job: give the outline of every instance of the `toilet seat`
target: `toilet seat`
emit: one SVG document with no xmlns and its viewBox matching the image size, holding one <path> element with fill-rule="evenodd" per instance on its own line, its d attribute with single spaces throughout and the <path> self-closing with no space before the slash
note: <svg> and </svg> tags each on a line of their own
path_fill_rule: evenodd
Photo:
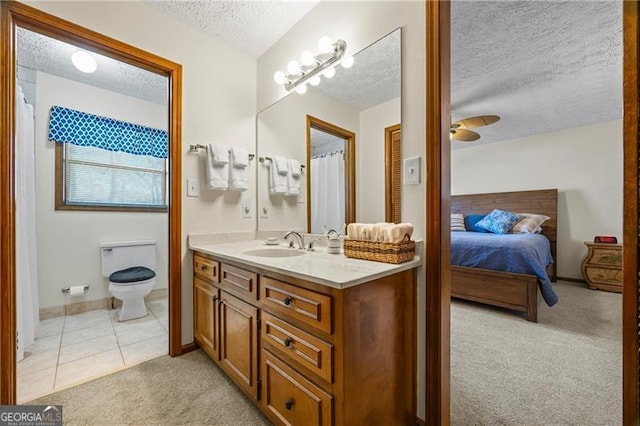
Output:
<svg viewBox="0 0 640 426">
<path fill-rule="evenodd" d="M 155 277 L 156 275 L 154 271 L 148 268 L 140 266 L 137 266 L 117 271 L 113 273 L 109 276 L 109 281 L 120 285 L 135 284 L 140 282 L 149 280 Z"/>
</svg>

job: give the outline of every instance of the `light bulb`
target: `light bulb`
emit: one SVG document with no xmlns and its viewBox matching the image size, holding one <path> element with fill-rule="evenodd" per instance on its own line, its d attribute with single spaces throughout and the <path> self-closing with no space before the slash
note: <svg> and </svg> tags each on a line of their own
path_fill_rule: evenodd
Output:
<svg viewBox="0 0 640 426">
<path fill-rule="evenodd" d="M 274 80 L 277 84 L 282 85 L 286 83 L 287 81 L 287 79 L 285 73 L 281 71 L 276 71 L 278 72 L 274 73 Z"/>
<path fill-rule="evenodd" d="M 306 84 L 302 84 L 302 85 L 297 86 L 295 90 L 296 90 L 297 93 L 302 94 L 306 93 L 307 89 L 307 85 Z"/>
<path fill-rule="evenodd" d="M 323 74 L 327 79 L 333 78 L 334 77 L 336 72 L 335 68 L 331 67 L 333 68 L 329 68 L 324 71 Z"/>
<path fill-rule="evenodd" d="M 313 86 L 317 86 L 321 81 L 320 76 L 316 75 L 317 76 L 313 76 L 309 81 L 309 83 Z"/>
<path fill-rule="evenodd" d="M 302 65 L 306 66 L 310 66 L 314 64 L 315 62 L 315 58 L 313 54 L 310 50 L 306 50 L 302 53 L 301 60 Z"/>
<path fill-rule="evenodd" d="M 326 36 L 322 36 L 324 37 L 321 37 L 318 43 L 318 46 L 321 53 L 328 53 L 332 51 L 333 49 L 333 44 L 332 40 L 328 37 Z"/>
<path fill-rule="evenodd" d="M 72 62 L 76 68 L 82 72 L 87 73 L 91 73 L 95 72 L 97 68 L 97 64 L 95 58 L 88 52 L 81 50 L 77 50 L 72 56 Z"/>
<path fill-rule="evenodd" d="M 341 64 L 344 68 L 348 68 L 347 69 L 352 67 L 354 63 L 354 57 L 350 55 L 345 57 L 344 57 L 341 62 Z"/>
<path fill-rule="evenodd" d="M 289 62 L 287 66 L 287 72 L 291 75 L 296 75 L 300 74 L 300 67 L 298 63 L 294 60 L 293 60 Z"/>
</svg>

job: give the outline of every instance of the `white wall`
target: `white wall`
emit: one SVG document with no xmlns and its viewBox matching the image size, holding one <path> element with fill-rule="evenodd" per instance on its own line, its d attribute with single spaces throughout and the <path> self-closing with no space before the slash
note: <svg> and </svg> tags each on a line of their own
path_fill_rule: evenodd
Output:
<svg viewBox="0 0 640 426">
<path fill-rule="evenodd" d="M 342 38 L 348 43 L 348 53 L 357 52 L 398 27 L 402 27 L 402 102 L 403 158 L 421 156 L 424 171 L 425 141 L 425 18 L 424 1 L 398 1 L 336 2 L 324 1 L 315 7 L 268 51 L 258 61 L 258 110 L 263 109 L 285 95 L 287 91 L 273 83 L 273 75 L 276 70 L 281 69 L 292 59 L 298 57 L 303 50 L 315 47 L 320 37 L 326 34 L 333 39 Z M 425 190 L 423 177 L 421 184 L 403 187 L 402 220 L 414 224 L 416 239 L 424 236 L 425 222 Z M 418 269 L 418 361 L 417 365 L 418 397 L 418 415 L 423 419 L 425 414 L 424 401 L 424 371 L 425 349 L 424 337 L 425 276 L 423 267 Z"/>
<path fill-rule="evenodd" d="M 451 172 L 452 194 L 496 192 L 554 188 L 558 188 L 558 275 L 562 277 L 582 278 L 580 263 L 586 252 L 584 241 L 593 241 L 594 235 L 615 235 L 622 242 L 623 184 L 623 161 L 622 120 L 597 124 L 469 148 L 453 150 L 451 158 Z"/>
<path fill-rule="evenodd" d="M 357 173 L 356 184 L 357 204 L 357 220 L 361 222 L 373 223 L 385 221 L 385 197 L 386 193 L 385 170 L 385 128 L 401 123 L 401 98 L 397 98 L 360 112 L 360 133 L 356 141 L 357 163 L 356 167 Z"/>
<path fill-rule="evenodd" d="M 182 122 L 183 142 L 183 175 L 179 180 L 183 186 L 182 237 L 182 342 L 186 344 L 193 341 L 192 272 L 191 256 L 187 251 L 187 234 L 193 233 L 226 232 L 256 230 L 255 213 L 251 219 L 242 219 L 241 198 L 238 193 L 214 193 L 204 188 L 204 164 L 203 153 L 195 154 L 188 153 L 188 144 L 217 141 L 244 147 L 255 153 L 256 73 L 256 61 L 224 43 L 220 42 L 141 2 L 73 1 L 27 1 L 30 5 L 57 16 L 181 64 L 183 68 L 183 118 Z M 186 197 L 186 178 L 199 178 L 201 185 L 201 198 Z M 255 199 L 255 188 L 251 187 L 247 195 Z M 254 163 L 251 168 L 252 175 L 255 169 Z"/>
<path fill-rule="evenodd" d="M 305 95 L 293 93 L 258 114 L 257 123 L 259 139 L 258 152 L 260 156 L 269 156 L 278 155 L 299 160 L 302 164 L 306 164 L 306 116 L 310 115 L 358 134 L 359 115 L 357 111 L 310 87 Z M 257 229 L 282 231 L 295 230 L 307 232 L 306 179 L 301 183 L 303 187 L 299 197 L 292 197 L 269 194 L 268 178 L 270 169 L 265 165 L 260 165 L 258 169 L 258 199 L 259 213 L 265 206 L 268 210 L 268 217 L 259 217 Z M 305 168 L 304 179 L 310 174 Z"/>
<path fill-rule="evenodd" d="M 101 242 L 147 239 L 157 241 L 157 274 L 156 289 L 166 288 L 168 280 L 168 217 L 166 213 L 91 212 L 55 210 L 55 144 L 47 140 L 50 108 L 54 105 L 62 106 L 94 114 L 164 130 L 167 129 L 167 107 L 44 73 L 38 71 L 36 84 L 35 127 L 37 248 L 40 308 L 60 306 L 66 303 L 95 300 L 110 297 L 106 278 L 102 277 L 99 246 Z M 87 284 L 91 287 L 85 295 L 71 298 L 61 293 L 63 287 Z"/>
</svg>

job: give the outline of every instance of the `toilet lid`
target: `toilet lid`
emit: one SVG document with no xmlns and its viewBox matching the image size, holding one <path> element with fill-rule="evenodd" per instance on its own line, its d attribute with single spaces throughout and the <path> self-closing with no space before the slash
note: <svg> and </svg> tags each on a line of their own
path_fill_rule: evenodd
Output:
<svg viewBox="0 0 640 426">
<path fill-rule="evenodd" d="M 148 268 L 139 266 L 117 271 L 113 273 L 109 277 L 109 281 L 111 282 L 123 284 L 134 284 L 137 282 L 148 280 L 155 277 L 155 272 Z"/>
</svg>

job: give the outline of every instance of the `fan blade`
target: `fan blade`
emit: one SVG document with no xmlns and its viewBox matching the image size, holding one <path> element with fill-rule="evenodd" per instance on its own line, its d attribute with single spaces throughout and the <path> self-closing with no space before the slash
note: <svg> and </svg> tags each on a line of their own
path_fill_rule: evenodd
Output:
<svg viewBox="0 0 640 426">
<path fill-rule="evenodd" d="M 470 142 L 478 140 L 481 136 L 479 134 L 473 131 L 465 129 L 460 128 L 450 131 L 453 138 L 463 142 Z"/>
<path fill-rule="evenodd" d="M 500 120 L 500 117 L 496 115 L 482 115 L 484 116 L 479 116 L 462 119 L 457 121 L 452 124 L 454 125 L 458 125 L 459 128 L 471 128 L 480 127 L 492 124 Z"/>
</svg>

